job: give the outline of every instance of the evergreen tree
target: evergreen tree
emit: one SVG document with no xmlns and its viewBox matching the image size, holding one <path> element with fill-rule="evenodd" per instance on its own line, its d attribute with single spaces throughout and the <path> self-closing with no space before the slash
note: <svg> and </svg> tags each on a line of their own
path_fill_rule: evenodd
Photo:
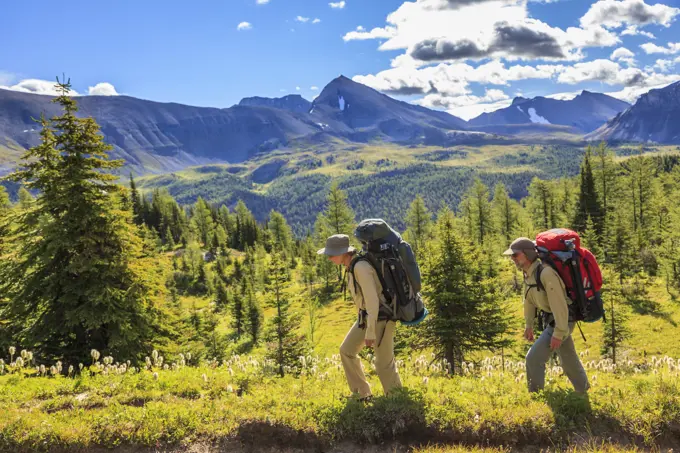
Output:
<svg viewBox="0 0 680 453">
<path fill-rule="evenodd" d="M 325 286 L 326 290 L 329 290 L 331 277 L 336 266 L 328 259 L 326 255 L 316 255 L 316 269 L 318 274 L 325 282 Z M 318 248 L 322 248 L 324 245 L 327 238 L 331 234 L 328 228 L 326 220 L 323 214 L 319 214 L 315 223 L 315 238 Z"/>
<path fill-rule="evenodd" d="M 260 339 L 263 321 L 263 315 L 262 310 L 252 288 L 249 287 L 245 295 L 246 299 L 247 319 L 247 328 L 251 338 L 253 345 L 257 345 Z"/>
<path fill-rule="evenodd" d="M 485 238 L 493 232 L 492 221 L 492 212 L 491 205 L 489 201 L 489 193 L 488 189 L 479 178 L 475 178 L 474 182 L 466 197 L 469 201 L 469 207 L 470 223 L 472 226 L 473 235 L 470 239 L 473 239 L 483 246 Z"/>
<path fill-rule="evenodd" d="M 9 302 L 1 308 L 0 318 L 22 327 L 20 335 L 15 340 L 41 354 L 45 360 L 59 358 L 71 363 L 85 362 L 92 348 L 120 358 L 138 359 L 151 350 L 151 343 L 161 332 L 164 316 L 155 297 L 164 293 L 152 276 L 156 264 L 142 256 L 142 244 L 129 212 L 122 208 L 121 194 L 126 190 L 113 182 L 118 178 L 109 172 L 120 167 L 123 162 L 108 160 L 109 146 L 104 143 L 94 119 L 76 117 L 77 103 L 69 96 L 70 82 L 58 82 L 59 96 L 53 100 L 63 108 L 62 115 L 49 119 L 41 118 L 41 143 L 24 153 L 22 166 L 9 177 L 40 194 L 32 210 L 16 219 L 17 231 L 13 245 L 17 253 L 4 257 L 0 266 L 0 292 Z"/>
<path fill-rule="evenodd" d="M 433 349 L 437 357 L 446 359 L 451 365 L 450 373 L 460 373 L 465 355 L 478 350 L 506 347 L 512 342 L 503 334 L 508 330 L 510 319 L 507 309 L 500 303 L 494 288 L 495 282 L 484 278 L 479 265 L 480 259 L 468 245 L 459 237 L 454 228 L 454 218 L 450 210 L 446 209 L 439 213 L 436 228 L 436 238 L 428 249 L 424 263 L 424 275 L 426 284 L 423 292 L 432 313 L 432 318 L 425 323 L 422 337 L 417 341 L 420 347 Z"/>
<path fill-rule="evenodd" d="M 579 232 L 585 232 L 586 224 L 589 215 L 591 218 L 598 236 L 602 230 L 602 211 L 595 186 L 595 182 L 591 166 L 592 152 L 589 146 L 581 164 L 580 179 L 580 190 L 573 223 L 573 229 Z"/>
<path fill-rule="evenodd" d="M 352 231 L 354 227 L 355 219 L 355 215 L 348 203 L 346 193 L 340 189 L 336 181 L 331 186 L 327 201 L 328 205 L 323 218 L 324 218 L 327 226 L 327 230 L 332 234 L 346 234 L 352 237 Z"/>
<path fill-rule="evenodd" d="M 212 240 L 214 228 L 214 223 L 209 205 L 199 196 L 195 205 L 193 215 L 191 219 L 191 223 L 194 228 L 199 239 L 204 246 L 209 247 Z"/>
<path fill-rule="evenodd" d="M 237 339 L 240 339 L 244 332 L 246 323 L 245 302 L 246 298 L 245 294 L 246 288 L 246 284 L 245 280 L 242 280 L 242 286 L 241 291 L 236 291 L 234 294 L 232 307 L 231 311 L 232 327 L 235 331 L 235 335 Z"/>
<path fill-rule="evenodd" d="M 582 246 L 587 248 L 597 257 L 603 256 L 599 245 L 600 241 L 596 231 L 595 226 L 590 216 L 587 219 L 585 229 L 581 236 L 581 242 Z"/>
<path fill-rule="evenodd" d="M 628 315 L 622 301 L 620 286 L 617 290 L 604 292 L 604 304 L 607 311 L 606 321 L 604 325 L 602 340 L 602 354 L 609 354 L 615 364 L 617 361 L 617 352 L 625 341 L 630 337 L 630 331 L 627 325 Z"/>
<path fill-rule="evenodd" d="M 595 181 L 597 194 L 602 206 L 602 229 L 601 233 L 602 237 L 608 237 L 609 227 L 612 221 L 614 194 L 617 189 L 616 178 L 616 165 L 614 161 L 614 152 L 607 146 L 605 142 L 601 142 L 593 152 L 593 174 Z M 606 246 L 601 239 L 600 244 Z"/>
<path fill-rule="evenodd" d="M 511 200 L 503 183 L 497 183 L 494 190 L 494 196 L 492 202 L 492 213 L 496 225 L 496 229 L 506 241 L 512 240 L 518 225 L 517 204 Z"/>
<path fill-rule="evenodd" d="M 141 219 L 142 211 L 142 205 L 140 201 L 140 196 L 135 183 L 132 173 L 130 173 L 130 193 L 131 201 L 133 212 L 133 217 L 134 221 L 138 224 L 142 224 L 142 217 Z"/>
<path fill-rule="evenodd" d="M 228 293 L 227 288 L 223 281 L 218 276 L 215 286 L 215 304 L 216 310 L 220 311 L 227 307 L 229 301 L 229 297 Z"/>
<path fill-rule="evenodd" d="M 534 223 L 541 231 L 557 227 L 557 215 L 555 199 L 553 187 L 550 181 L 545 181 L 535 177 L 530 184 L 528 188 L 529 196 L 527 200 L 527 207 L 531 214 Z"/>
<path fill-rule="evenodd" d="M 291 247 L 292 235 L 291 229 L 282 214 L 276 211 L 272 210 L 269 217 L 268 227 L 271 237 L 272 246 L 273 250 L 284 253 L 284 255 L 288 253 Z"/>
<path fill-rule="evenodd" d="M 275 362 L 280 377 L 284 376 L 286 367 L 294 366 L 297 362 L 298 358 L 304 351 L 304 339 L 295 332 L 299 327 L 299 317 L 290 313 L 290 302 L 286 293 L 289 279 L 285 262 L 279 252 L 274 252 L 271 257 L 268 273 L 269 277 L 268 292 L 268 305 L 276 310 L 276 315 L 271 319 L 266 336 L 268 347 L 267 356 Z"/>
<path fill-rule="evenodd" d="M 407 224 L 406 237 L 410 241 L 415 256 L 418 257 L 418 253 L 424 246 L 429 237 L 431 228 L 432 218 L 431 214 L 425 205 L 423 198 L 418 194 L 410 206 L 406 216 L 406 226 Z"/>
<path fill-rule="evenodd" d="M 19 188 L 18 193 L 19 206 L 23 209 L 28 209 L 32 204 L 35 200 L 28 190 L 26 190 L 23 186 Z"/>
</svg>

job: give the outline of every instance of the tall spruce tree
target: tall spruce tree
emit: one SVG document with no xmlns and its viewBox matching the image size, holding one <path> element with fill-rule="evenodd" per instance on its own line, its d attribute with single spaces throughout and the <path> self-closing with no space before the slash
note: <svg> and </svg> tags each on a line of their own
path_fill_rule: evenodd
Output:
<svg viewBox="0 0 680 453">
<path fill-rule="evenodd" d="M 406 226 L 407 224 L 406 237 L 410 241 L 415 256 L 418 257 L 418 252 L 423 248 L 425 243 L 429 238 L 432 221 L 432 216 L 426 206 L 422 197 L 418 194 L 410 206 L 406 216 Z"/>
<path fill-rule="evenodd" d="M 355 215 L 348 203 L 346 193 L 340 189 L 338 183 L 334 182 L 331 186 L 329 194 L 327 198 L 327 207 L 324 216 L 328 231 L 332 234 L 346 234 L 351 236 L 355 221 Z"/>
<path fill-rule="evenodd" d="M 586 223 L 589 216 L 592 220 L 598 237 L 602 230 L 602 209 L 599 202 L 591 165 L 592 155 L 592 151 L 589 146 L 581 163 L 580 180 L 580 185 L 579 196 L 576 208 L 575 215 L 572 225 L 573 229 L 579 232 L 584 232 L 586 228 Z"/>
<path fill-rule="evenodd" d="M 610 287 L 618 286 L 617 288 L 603 292 L 603 301 L 607 314 L 602 335 L 602 354 L 610 355 L 614 363 L 617 363 L 617 356 L 623 344 L 630 336 L 630 330 L 627 323 L 629 316 L 626 308 L 622 302 L 621 285 L 611 284 Z"/>
<path fill-rule="evenodd" d="M 614 195 L 617 188 L 617 182 L 616 177 L 617 169 L 614 160 L 614 153 L 603 141 L 593 150 L 593 170 L 596 188 L 602 209 L 602 227 L 600 244 L 603 248 L 603 251 L 606 257 L 606 245 L 604 239 L 608 236 L 612 218 L 614 203 Z"/>
<path fill-rule="evenodd" d="M 297 362 L 299 356 L 304 354 L 304 338 L 297 334 L 300 322 L 299 317 L 290 312 L 290 303 L 286 290 L 289 285 L 289 277 L 286 263 L 279 251 L 272 254 L 268 270 L 269 279 L 267 304 L 276 310 L 276 314 L 271 319 L 265 337 L 268 347 L 267 356 L 274 361 L 277 367 L 279 376 L 283 377 L 285 373 L 285 368 L 294 366 Z"/>
<path fill-rule="evenodd" d="M 59 96 L 53 100 L 63 108 L 63 114 L 49 119 L 41 118 L 41 143 L 25 152 L 21 167 L 9 177 L 40 194 L 31 209 L 15 219 L 17 227 L 12 246 L 14 253 L 2 257 L 0 267 L 0 292 L 9 302 L 2 307 L 1 318 L 23 327 L 15 341 L 38 353 L 44 360 L 60 358 L 70 363 L 85 362 L 93 348 L 122 359 L 137 359 L 150 352 L 152 340 L 161 333 L 164 315 L 154 292 L 162 290 L 150 275 L 154 268 L 142 258 L 142 245 L 129 211 L 122 208 L 121 194 L 126 190 L 115 183 L 117 177 L 109 172 L 120 167 L 123 162 L 108 160 L 109 145 L 105 144 L 94 119 L 76 117 L 76 99 L 69 97 L 70 83 L 57 81 Z"/>
<path fill-rule="evenodd" d="M 529 196 L 527 200 L 527 207 L 530 212 L 534 225 L 543 230 L 553 228 L 557 226 L 557 214 L 553 184 L 549 181 L 542 180 L 534 176 L 528 188 Z"/>
<path fill-rule="evenodd" d="M 423 326 L 423 334 L 416 342 L 418 346 L 433 349 L 437 357 L 445 359 L 451 364 L 450 373 L 460 373 L 465 356 L 474 351 L 507 347 L 512 341 L 503 334 L 508 330 L 510 321 L 509 312 L 501 303 L 495 292 L 493 281 L 484 278 L 480 263 L 480 258 L 457 234 L 454 227 L 454 217 L 450 210 L 444 209 L 438 215 L 435 238 L 429 246 L 424 261 L 424 279 L 426 283 L 423 293 L 428 301 L 432 316 Z"/>
<path fill-rule="evenodd" d="M 494 195 L 492 201 L 492 215 L 498 232 L 507 242 L 513 238 L 518 225 L 518 216 L 517 212 L 518 208 L 515 201 L 511 200 L 503 183 L 498 182 L 494 189 Z"/>
<path fill-rule="evenodd" d="M 489 191 L 487 187 L 479 178 L 475 178 L 473 184 L 468 191 L 466 198 L 469 200 L 469 209 L 470 221 L 473 233 L 472 239 L 483 245 L 486 237 L 493 233 L 492 214 L 491 205 L 489 201 Z"/>
</svg>

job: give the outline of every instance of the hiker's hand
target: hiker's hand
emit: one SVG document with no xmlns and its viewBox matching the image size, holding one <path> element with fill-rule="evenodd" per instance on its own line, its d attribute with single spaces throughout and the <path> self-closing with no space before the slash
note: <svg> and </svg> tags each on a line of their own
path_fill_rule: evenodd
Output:
<svg viewBox="0 0 680 453">
<path fill-rule="evenodd" d="M 524 336 L 525 339 L 529 341 L 534 341 L 534 336 L 533 329 L 529 328 L 527 329 L 525 329 Z"/>
<path fill-rule="evenodd" d="M 365 339 L 365 343 L 366 347 L 373 347 L 375 343 L 375 339 Z"/>
<path fill-rule="evenodd" d="M 554 336 L 552 336 L 550 346 L 551 350 L 555 350 L 559 348 L 561 346 L 562 340 L 562 339 L 557 338 Z"/>
</svg>

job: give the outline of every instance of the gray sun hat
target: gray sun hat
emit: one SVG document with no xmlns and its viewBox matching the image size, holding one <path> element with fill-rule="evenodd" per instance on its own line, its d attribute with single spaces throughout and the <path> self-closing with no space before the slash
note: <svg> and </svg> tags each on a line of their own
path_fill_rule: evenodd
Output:
<svg viewBox="0 0 680 453">
<path fill-rule="evenodd" d="M 349 236 L 344 234 L 337 234 L 329 237 L 326 241 L 325 247 L 317 251 L 318 254 L 324 254 L 330 256 L 338 256 L 348 252 L 356 251 L 354 247 L 350 246 Z"/>
<path fill-rule="evenodd" d="M 508 256 L 515 254 L 513 253 L 522 252 L 526 255 L 528 259 L 532 261 L 536 259 L 538 255 L 535 246 L 535 242 L 528 238 L 524 237 L 520 237 L 511 243 L 510 247 L 502 254 Z"/>
</svg>

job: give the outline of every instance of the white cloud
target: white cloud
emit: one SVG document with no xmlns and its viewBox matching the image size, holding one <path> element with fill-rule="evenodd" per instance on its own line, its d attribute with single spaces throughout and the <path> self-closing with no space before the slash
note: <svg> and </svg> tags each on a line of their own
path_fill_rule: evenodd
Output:
<svg viewBox="0 0 680 453">
<path fill-rule="evenodd" d="M 318 91 L 319 88 L 316 86 L 312 86 L 311 85 L 310 90 L 314 91 Z"/>
<path fill-rule="evenodd" d="M 650 24 L 657 24 L 669 27 L 675 17 L 680 13 L 680 9 L 672 7 L 659 3 L 654 5 L 650 5 L 641 0 L 599 0 L 591 6 L 584 16 L 580 20 L 582 27 L 597 25 L 614 28 L 620 27 L 626 24 L 640 26 Z"/>
<path fill-rule="evenodd" d="M 386 51 L 401 50 L 405 52 L 394 59 L 392 66 L 411 65 L 425 65 L 437 62 L 449 62 L 470 60 L 479 61 L 488 58 L 504 58 L 508 60 L 579 60 L 584 58 L 581 48 L 611 46 L 621 43 L 615 33 L 595 24 L 584 27 L 570 27 L 564 30 L 530 17 L 526 0 L 417 0 L 405 2 L 396 10 L 388 15 L 384 26 L 367 31 L 361 27 L 342 36 L 345 41 L 374 39 L 386 40 L 380 44 L 379 49 Z"/>
<path fill-rule="evenodd" d="M 653 43 L 646 43 L 639 46 L 644 50 L 646 54 L 653 54 L 658 53 L 672 55 L 670 54 L 680 53 L 680 42 L 675 43 L 669 42 L 667 47 L 659 46 Z"/>
<path fill-rule="evenodd" d="M 393 94 L 402 95 L 428 94 L 437 93 L 452 96 L 464 95 L 469 93 L 469 84 L 473 83 L 506 86 L 512 81 L 531 79 L 550 79 L 563 70 L 563 65 L 539 65 L 535 67 L 526 65 L 516 65 L 508 67 L 497 59 L 475 67 L 465 63 L 443 64 L 422 68 L 418 68 L 414 66 L 405 66 L 397 67 L 383 71 L 375 75 L 355 76 L 353 80 L 370 86 L 378 90 Z"/>
<path fill-rule="evenodd" d="M 498 103 L 500 101 L 506 101 L 510 97 L 502 91 L 497 89 L 490 89 L 485 92 L 484 96 L 478 96 L 469 94 L 460 96 L 449 97 L 438 94 L 430 94 L 415 102 L 416 104 L 430 108 L 450 110 L 457 107 L 462 107 L 480 104 Z"/>
<path fill-rule="evenodd" d="M 93 87 L 88 87 L 88 95 L 111 96 L 115 96 L 119 94 L 113 85 L 109 83 L 105 82 L 100 82 L 102 83 L 98 83 Z"/>
<path fill-rule="evenodd" d="M 14 85 L 8 86 L 0 86 L 0 88 L 21 92 L 36 94 L 57 96 L 61 94 L 56 87 L 56 82 L 37 79 L 25 79 Z M 79 95 L 76 91 L 71 89 L 68 95 L 75 96 Z"/>
<path fill-rule="evenodd" d="M 244 22 L 239 23 L 237 27 L 237 30 L 241 31 L 242 30 L 248 30 L 252 29 L 252 24 L 248 22 L 244 21 Z"/>
<path fill-rule="evenodd" d="M 645 78 L 645 74 L 639 69 L 635 68 L 630 68 L 622 69 L 619 64 L 610 60 L 599 59 L 593 61 L 578 63 L 564 69 L 558 76 L 557 81 L 561 83 L 572 84 L 576 84 L 588 81 L 599 81 L 611 85 L 622 85 L 626 86 L 639 85 L 641 81 Z"/>
<path fill-rule="evenodd" d="M 300 16 L 299 15 L 294 19 L 298 22 L 305 23 L 309 21 L 310 19 L 311 18 Z"/>
<path fill-rule="evenodd" d="M 633 52 L 628 49 L 624 47 L 620 47 L 613 51 L 609 58 L 614 61 L 621 61 L 625 62 L 629 66 L 636 66 L 635 55 Z"/>
<path fill-rule="evenodd" d="M 555 93 L 547 95 L 543 97 L 559 100 L 572 100 L 582 92 L 579 91 L 575 91 L 577 92 L 569 92 Z"/>
<path fill-rule="evenodd" d="M 298 86 L 296 86 L 296 91 L 300 91 L 302 89 Z"/>
<path fill-rule="evenodd" d="M 316 18 L 311 22 L 314 24 L 320 23 L 322 21 L 318 18 Z"/>
<path fill-rule="evenodd" d="M 330 2 L 329 5 L 331 8 L 338 9 L 342 9 L 346 6 L 346 2 L 343 0 L 344 1 L 334 2 Z"/>
<path fill-rule="evenodd" d="M 651 69 L 658 69 L 660 72 L 665 73 L 670 72 L 670 70 L 676 65 L 675 61 L 671 60 L 661 59 L 657 59 L 654 65 Z"/>
<path fill-rule="evenodd" d="M 632 86 L 626 87 L 619 91 L 604 93 L 610 96 L 623 100 L 630 103 L 633 103 L 642 95 L 653 89 L 663 88 L 676 81 L 680 80 L 680 74 L 654 74 L 644 81 L 644 83 L 638 86 Z"/>
<path fill-rule="evenodd" d="M 637 26 L 631 25 L 626 28 L 622 33 L 621 31 L 621 35 L 639 35 L 647 37 L 651 39 L 656 39 L 655 35 L 649 32 L 645 31 L 639 30 Z"/>
<path fill-rule="evenodd" d="M 374 28 L 369 32 L 365 31 L 364 27 L 360 26 L 355 30 L 347 33 L 342 37 L 344 41 L 360 40 L 377 39 L 387 39 L 391 38 L 396 35 L 396 28 L 392 27 L 387 27 L 383 28 L 379 27 Z"/>
<path fill-rule="evenodd" d="M 467 121 L 480 115 L 483 113 L 489 113 L 510 106 L 512 101 L 510 99 L 493 103 L 480 103 L 461 106 L 450 108 L 447 112 Z"/>
<path fill-rule="evenodd" d="M 261 4 L 265 4 L 269 3 L 270 0 L 256 0 L 256 4 L 261 5 Z"/>
</svg>

